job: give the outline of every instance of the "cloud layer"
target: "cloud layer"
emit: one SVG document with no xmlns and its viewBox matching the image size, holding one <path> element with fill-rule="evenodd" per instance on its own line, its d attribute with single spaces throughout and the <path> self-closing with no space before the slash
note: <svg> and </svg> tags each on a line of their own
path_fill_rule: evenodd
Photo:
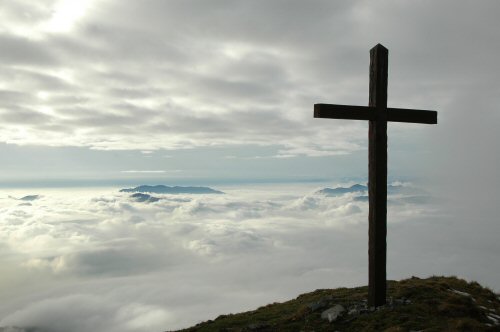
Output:
<svg viewBox="0 0 500 332">
<path fill-rule="evenodd" d="M 475 92 L 495 81 L 495 41 L 499 35 L 487 26 L 496 21 L 494 3 L 478 6 L 451 2 L 446 5 L 402 4 L 391 1 L 375 4 L 367 1 L 347 2 L 314 1 L 305 3 L 300 1 L 247 2 L 159 1 L 46 1 L 34 4 L 23 1 L 5 1 L 0 30 L 1 58 L 0 75 L 10 78 L 0 88 L 0 117 L 4 125 L 0 131 L 0 141 L 20 145 L 80 146 L 98 149 L 128 149 L 149 150 L 249 144 L 280 146 L 279 156 L 321 156 L 347 153 L 364 148 L 366 133 L 362 123 L 322 121 L 312 119 L 312 104 L 322 102 L 366 104 L 368 49 L 378 42 L 386 42 L 389 48 L 394 47 L 394 61 L 391 56 L 391 104 L 404 107 L 438 108 L 446 117 L 448 102 L 459 95 L 463 87 L 458 81 L 473 74 L 462 64 L 472 56 L 476 62 L 473 77 L 479 78 Z M 473 44 L 481 47 L 481 52 L 467 55 L 462 50 L 462 39 L 454 37 L 447 29 L 465 31 Z M 413 18 L 400 24 L 403 17 Z M 463 77 L 457 77 L 457 67 Z"/>
<path fill-rule="evenodd" d="M 305 5 L 298 2 L 286 5 L 287 12 L 281 14 L 283 3 L 264 4 L 239 2 L 219 6 L 198 1 L 147 1 L 142 3 L 109 1 L 88 1 L 80 16 L 59 29 L 48 28 L 68 1 L 51 3 L 45 5 L 53 10 L 31 9 L 28 4 L 6 3 L 12 15 L 5 17 L 13 25 L 6 25 L 0 38 L 5 48 L 2 52 L 2 76 L 15 78 L 2 90 L 2 120 L 8 123 L 0 133 L 0 141 L 14 144 L 60 145 L 82 146 L 100 149 L 173 149 L 206 146 L 252 144 L 261 145 L 280 144 L 284 155 L 308 154 L 321 155 L 344 153 L 358 149 L 358 140 L 342 139 L 333 143 L 325 136 L 325 124 L 315 123 L 310 118 L 312 108 L 310 99 L 319 95 L 309 87 L 316 70 L 306 69 L 317 59 L 314 53 L 302 52 L 298 42 L 313 35 L 316 29 L 301 27 L 299 36 L 294 36 L 290 29 L 299 33 L 299 28 L 288 18 L 306 14 L 303 21 L 315 19 L 319 28 L 326 27 L 331 14 L 340 18 L 344 11 L 337 12 L 325 2 L 306 9 Z M 356 125 L 351 125 L 347 130 L 334 126 L 333 131 L 339 133 L 357 131 Z M 284 38 L 278 30 L 287 32 L 292 39 Z M 18 12 L 28 13 L 25 17 L 13 14 Z M 248 16 L 248 20 L 234 19 Z M 309 126 L 303 126 L 305 117 Z M 312 95 L 305 97 L 310 89 Z"/>
<path fill-rule="evenodd" d="M 270 302 L 284 299 L 318 288 L 366 284 L 367 202 L 355 199 L 354 193 L 332 198 L 316 193 L 317 188 L 302 186 L 223 188 L 226 195 L 156 195 L 161 199 L 155 202 L 138 202 L 127 193 L 110 190 L 77 190 L 68 195 L 68 191 L 46 191 L 28 206 L 7 195 L 0 199 L 3 218 L 0 229 L 2 248 L 1 289 L 0 326 L 38 327 L 45 331 L 147 331 L 179 328 L 225 313 L 249 309 Z M 423 229 L 447 227 L 447 220 L 435 206 L 418 202 L 407 202 L 404 195 L 391 196 L 389 211 L 389 278 L 402 278 L 414 274 L 422 276 L 437 273 L 470 275 L 471 269 L 459 268 L 449 250 L 463 251 L 451 240 L 435 238 Z M 487 276 L 488 268 L 475 269 L 481 281 L 492 282 Z M 430 236 L 434 238 L 426 249 L 419 247 L 422 239 Z M 439 250 L 444 241 L 449 245 L 442 255 Z M 415 233 L 421 233 L 422 238 L 414 239 Z M 427 256 L 432 252 L 432 265 Z M 26 193 L 12 194 L 15 198 Z"/>
</svg>

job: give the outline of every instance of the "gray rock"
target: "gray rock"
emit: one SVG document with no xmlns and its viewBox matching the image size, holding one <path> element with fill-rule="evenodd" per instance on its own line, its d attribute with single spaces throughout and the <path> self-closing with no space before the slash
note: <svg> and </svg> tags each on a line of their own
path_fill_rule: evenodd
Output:
<svg viewBox="0 0 500 332">
<path fill-rule="evenodd" d="M 338 304 L 322 312 L 321 317 L 321 318 L 330 321 L 328 322 L 332 322 L 336 320 L 345 310 L 345 308 L 341 305 Z"/>
</svg>

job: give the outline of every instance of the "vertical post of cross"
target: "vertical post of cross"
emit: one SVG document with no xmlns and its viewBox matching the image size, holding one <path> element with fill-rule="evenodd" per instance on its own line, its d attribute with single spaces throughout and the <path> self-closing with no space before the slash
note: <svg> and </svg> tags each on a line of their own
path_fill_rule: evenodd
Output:
<svg viewBox="0 0 500 332">
<path fill-rule="evenodd" d="M 386 262 L 387 206 L 387 93 L 388 71 L 388 50 L 379 44 L 370 50 L 369 106 L 375 108 L 376 115 L 374 120 L 369 120 L 369 178 L 368 182 L 369 200 L 369 280 L 368 305 L 377 307 L 386 304 Z"/>
<path fill-rule="evenodd" d="M 388 56 L 388 50 L 379 44 L 370 50 L 370 73 L 369 96 L 369 107 L 362 106 L 327 104 L 314 104 L 314 118 L 365 120 L 369 121 L 369 225 L 369 273 L 368 304 L 373 307 L 383 306 L 386 302 L 386 281 L 387 245 L 386 241 L 387 229 L 387 121 L 412 123 L 437 124 L 437 111 L 396 108 L 387 108 Z"/>
</svg>

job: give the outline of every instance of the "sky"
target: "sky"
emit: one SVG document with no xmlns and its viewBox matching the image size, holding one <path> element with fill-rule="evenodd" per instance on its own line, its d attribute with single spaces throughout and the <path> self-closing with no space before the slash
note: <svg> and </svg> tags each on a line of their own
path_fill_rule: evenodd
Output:
<svg viewBox="0 0 500 332">
<path fill-rule="evenodd" d="M 475 121 L 493 123 L 499 119 L 492 109 L 497 90 L 496 75 L 497 34 L 495 15 L 498 4 L 494 2 L 422 2 L 316 1 L 306 4 L 299 1 L 155 1 L 61 1 L 2 1 L 1 34 L 1 106 L 0 153 L 6 156 L 1 177 L 6 186 L 65 181 L 149 178 L 171 179 L 184 178 L 324 178 L 365 176 L 367 148 L 367 123 L 363 121 L 337 121 L 313 119 L 312 110 L 315 103 L 367 105 L 369 50 L 379 42 L 389 49 L 389 106 L 438 110 L 440 127 L 412 124 L 391 124 L 389 129 L 390 175 L 395 177 L 416 176 L 436 168 L 433 154 L 442 155 L 457 138 L 467 144 L 477 143 L 462 137 L 452 137 L 461 124 L 470 122 L 467 111 L 486 118 Z M 416 161 L 423 161 L 419 167 L 412 167 Z M 491 144 L 495 137 L 484 137 Z M 472 111 L 465 101 L 473 103 Z"/>
<path fill-rule="evenodd" d="M 153 329 L 182 327 L 234 309 L 249 309 L 279 298 L 283 300 L 315 288 L 364 283 L 365 249 L 345 260 L 359 244 L 366 245 L 366 205 L 352 200 L 326 200 L 313 194 L 320 187 L 367 182 L 367 123 L 363 121 L 313 119 L 314 103 L 368 105 L 369 50 L 379 42 L 389 49 L 388 107 L 438 110 L 438 125 L 389 123 L 388 127 L 389 179 L 423 187 L 434 203 L 409 204 L 395 210 L 389 262 L 390 275 L 400 279 L 415 274 L 456 274 L 500 290 L 498 251 L 495 234 L 499 234 L 500 156 L 499 152 L 500 98 L 500 30 L 498 1 L 317 1 L 71 0 L 53 1 L 1 0 L 0 5 L 0 187 L 1 257 L 5 274 L 0 291 L 2 298 L 13 299 L 0 308 L 0 326 L 20 325 L 24 322 L 56 331 L 101 330 L 140 331 L 149 320 Z M 231 193 L 223 198 L 168 198 L 150 206 L 133 202 L 116 191 L 117 187 L 145 184 L 211 185 Z M 71 326 L 45 322 L 67 309 L 75 324 Z M 15 199 L 31 194 L 42 195 L 29 205 Z M 319 258 L 307 266 L 306 260 L 305 250 Z M 223 286 L 220 279 L 228 284 L 222 296 L 213 291 Z M 98 312 L 105 312 L 116 321 L 100 319 Z M 245 269 L 247 278 L 230 271 Z M 253 271 L 240 261 L 255 262 Z M 140 262 L 133 272 L 124 267 Z M 148 285 L 138 290 L 130 287 L 134 284 Z M 280 289 L 275 279 L 287 280 Z M 173 281 L 189 280 L 183 287 Z M 165 289 L 161 279 L 172 281 Z M 266 193 L 252 187 L 259 183 Z M 243 283 L 252 291 L 240 291 Z M 307 281 L 300 277 L 312 271 Z M 204 283 L 195 277 L 205 274 Z"/>
</svg>

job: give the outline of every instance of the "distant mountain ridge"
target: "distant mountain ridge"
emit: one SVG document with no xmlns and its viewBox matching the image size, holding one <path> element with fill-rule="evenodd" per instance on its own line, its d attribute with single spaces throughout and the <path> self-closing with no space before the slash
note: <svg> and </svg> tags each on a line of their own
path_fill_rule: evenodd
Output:
<svg viewBox="0 0 500 332">
<path fill-rule="evenodd" d="M 27 201 L 32 201 L 36 200 L 40 198 L 40 195 L 29 195 L 25 196 L 21 198 L 20 199 L 20 200 Z"/>
<path fill-rule="evenodd" d="M 8 197 L 12 199 L 25 201 L 27 202 L 36 200 L 40 198 L 42 196 L 38 195 L 27 195 L 25 196 L 20 198 L 12 197 L 14 196 L 10 196 Z"/>
<path fill-rule="evenodd" d="M 355 184 L 350 187 L 338 187 L 331 189 L 333 188 L 325 188 L 318 191 L 315 193 L 322 194 L 328 196 L 338 196 L 343 195 L 348 193 L 361 192 L 366 191 L 368 190 L 367 186 L 359 184 Z"/>
<path fill-rule="evenodd" d="M 179 186 L 152 185 L 151 185 L 141 185 L 134 188 L 129 188 L 121 189 L 120 192 L 148 193 L 171 194 L 224 194 L 223 192 L 207 187 L 199 187 L 189 186 L 185 187 Z"/>
<path fill-rule="evenodd" d="M 355 184 L 350 187 L 346 187 L 326 188 L 316 191 L 317 194 L 321 194 L 326 196 L 333 197 L 340 196 L 349 193 L 360 193 L 368 191 L 368 186 L 359 184 Z M 410 194 L 421 193 L 421 191 L 415 188 L 397 184 L 392 186 L 392 184 L 387 186 L 387 190 L 388 194 Z"/>
</svg>

